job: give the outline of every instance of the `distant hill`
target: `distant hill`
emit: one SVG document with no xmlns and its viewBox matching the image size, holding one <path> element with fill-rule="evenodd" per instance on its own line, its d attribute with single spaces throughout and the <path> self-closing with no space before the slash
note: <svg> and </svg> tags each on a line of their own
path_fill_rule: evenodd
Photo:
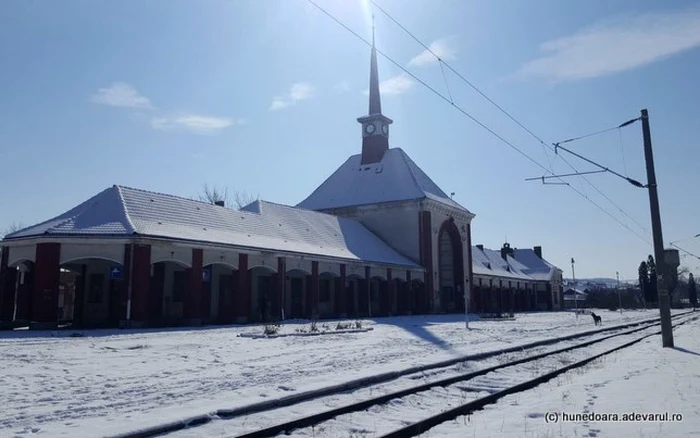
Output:
<svg viewBox="0 0 700 438">
<path fill-rule="evenodd" d="M 606 278 L 603 277 L 599 278 L 577 278 L 576 282 L 578 286 L 595 285 L 600 285 L 609 288 L 615 288 L 617 285 L 617 280 L 613 278 Z M 620 285 L 631 284 L 636 284 L 637 280 L 628 280 L 620 279 Z M 564 278 L 563 280 L 565 284 L 571 283 L 573 279 L 569 278 Z"/>
</svg>

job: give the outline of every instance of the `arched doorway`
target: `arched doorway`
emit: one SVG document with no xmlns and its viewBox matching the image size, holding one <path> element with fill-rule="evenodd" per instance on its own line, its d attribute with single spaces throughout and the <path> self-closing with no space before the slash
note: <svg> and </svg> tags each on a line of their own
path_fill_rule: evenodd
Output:
<svg viewBox="0 0 700 438">
<path fill-rule="evenodd" d="M 348 317 L 353 317 L 358 315 L 358 300 L 361 282 L 364 280 L 361 276 L 355 274 L 347 275 L 347 279 L 346 296 L 346 309 Z"/>
<path fill-rule="evenodd" d="M 330 272 L 324 272 L 319 275 L 319 295 L 318 312 L 321 317 L 331 317 L 334 313 L 334 309 L 336 290 L 336 279 L 340 279 L 337 274 Z"/>
<path fill-rule="evenodd" d="M 60 265 L 57 317 L 59 324 L 71 321 L 75 326 L 92 328 L 103 327 L 118 327 L 121 319 L 125 319 L 127 300 L 127 288 L 122 264 L 114 260 L 98 257 L 86 257 L 81 259 L 67 260 Z"/>
<path fill-rule="evenodd" d="M 221 263 L 213 263 L 203 266 L 202 277 L 202 291 L 200 309 L 203 324 L 212 323 L 227 324 L 232 322 L 234 313 L 235 299 L 235 293 L 238 283 L 238 272 L 237 267 L 229 264 Z"/>
<path fill-rule="evenodd" d="M 409 315 L 413 315 L 420 314 L 424 312 L 426 308 L 426 286 L 424 281 L 420 279 L 413 279 L 410 284 L 408 301 Z"/>
<path fill-rule="evenodd" d="M 188 279 L 188 266 L 181 262 L 177 261 L 159 261 L 151 265 L 151 273 L 150 288 L 148 300 L 148 305 L 149 323 L 156 326 L 167 325 L 172 325 L 184 318 L 184 312 L 185 296 L 189 290 Z"/>
<path fill-rule="evenodd" d="M 307 279 L 311 277 L 312 273 L 298 268 L 287 271 L 286 276 L 287 284 L 285 290 L 286 296 L 284 300 L 285 306 L 285 318 L 292 319 L 299 319 L 304 318 L 307 314 L 306 306 L 307 300 L 306 296 L 307 286 Z"/>
<path fill-rule="evenodd" d="M 253 320 L 262 321 L 268 321 L 272 319 L 279 319 L 278 314 L 281 313 L 277 306 L 281 304 L 278 298 L 275 294 L 275 277 L 276 271 L 268 266 L 257 266 L 249 269 L 251 281 L 251 305 L 250 314 Z"/>
<path fill-rule="evenodd" d="M 464 311 L 464 275 L 463 256 L 461 235 L 454 222 L 453 217 L 444 222 L 440 229 L 438 236 L 438 275 L 440 298 L 440 307 L 443 312 L 447 312 Z"/>
</svg>

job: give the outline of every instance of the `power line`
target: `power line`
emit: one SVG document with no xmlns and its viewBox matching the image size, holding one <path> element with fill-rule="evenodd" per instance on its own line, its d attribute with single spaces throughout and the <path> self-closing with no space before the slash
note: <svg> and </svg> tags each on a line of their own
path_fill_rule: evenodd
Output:
<svg viewBox="0 0 700 438">
<path fill-rule="evenodd" d="M 673 243 L 670 243 L 670 246 L 674 247 L 679 250 L 699 260 L 700 260 L 700 256 L 697 255 L 684 249 Z"/>
<path fill-rule="evenodd" d="M 617 125 L 616 127 L 613 127 L 598 131 L 584 135 L 568 139 L 558 142 L 556 143 L 559 144 L 567 143 L 575 141 L 599 135 L 613 130 L 618 129 Z"/>
<path fill-rule="evenodd" d="M 554 149 L 540 137 L 518 120 L 511 114 L 483 92 L 476 86 L 433 51 L 429 46 L 424 43 L 374 0 L 370 2 L 393 22 L 428 52 L 437 59 L 444 74 L 443 64 L 459 78 L 490 103 L 539 142 L 543 146 L 543 150 L 549 165 L 550 174 L 554 175 L 552 163 L 546 149 L 548 149 L 556 154 L 556 150 Z M 585 176 L 580 177 L 592 187 L 621 213 L 647 233 L 651 233 L 646 227 L 638 222 L 609 197 L 604 193 Z M 563 141 L 561 143 L 573 141 L 594 136 L 629 125 L 633 121 L 629 121 L 619 126 L 606 129 Z M 570 162 L 563 157 L 559 156 L 574 172 L 580 172 Z M 569 183 L 568 185 L 573 188 Z"/>
<path fill-rule="evenodd" d="M 531 162 L 546 172 L 553 173 L 540 163 L 489 127 L 477 119 L 453 101 L 448 98 L 404 67 L 375 46 L 376 52 L 398 68 L 443 100 L 448 103 L 458 111 L 488 132 Z M 579 190 L 559 178 L 561 182 L 569 186 L 577 193 L 632 233 L 650 245 L 651 243 L 646 237 L 642 236 Z M 371 43 L 323 8 L 313 0 L 306 0 L 312 5 L 369 47 L 373 47 Z M 534 133 L 511 117 L 514 121 L 536 138 L 540 139 Z M 485 97 L 495 105 L 500 108 L 497 104 L 481 93 Z M 454 71 L 448 64 L 444 64 L 449 68 Z M 545 141 L 539 140 L 544 144 L 546 145 Z M 569 165 L 576 171 L 578 170 Z M 431 53 L 435 54 L 428 48 Z"/>
</svg>

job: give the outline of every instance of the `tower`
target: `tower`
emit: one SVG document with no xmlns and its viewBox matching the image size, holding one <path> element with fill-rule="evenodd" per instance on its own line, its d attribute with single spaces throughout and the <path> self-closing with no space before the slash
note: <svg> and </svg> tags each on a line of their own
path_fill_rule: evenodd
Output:
<svg viewBox="0 0 700 438">
<path fill-rule="evenodd" d="M 393 121 L 381 113 L 381 99 L 379 85 L 377 61 L 374 32 L 374 26 L 373 24 L 372 35 L 372 42 L 369 89 L 369 111 L 368 115 L 356 119 L 362 126 L 362 153 L 361 164 L 369 164 L 381 161 L 385 153 L 388 149 L 389 130 L 389 126 Z"/>
</svg>

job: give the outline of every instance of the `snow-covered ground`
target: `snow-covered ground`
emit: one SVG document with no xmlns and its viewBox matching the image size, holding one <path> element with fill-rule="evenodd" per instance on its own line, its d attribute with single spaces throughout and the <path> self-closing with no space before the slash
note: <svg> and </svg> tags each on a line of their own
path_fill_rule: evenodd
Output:
<svg viewBox="0 0 700 438">
<path fill-rule="evenodd" d="M 602 353 L 660 329 L 656 326 L 632 333 L 630 329 L 619 331 L 620 335 L 607 339 L 605 335 L 599 335 L 496 356 L 482 360 L 462 362 L 455 366 L 426 373 L 413 374 L 387 383 L 305 402 L 289 408 L 283 408 L 233 419 L 215 420 L 203 426 L 172 433 L 172 438 L 202 438 L 214 436 L 237 436 L 243 433 L 258 430 L 290 420 L 377 397 L 403 389 L 507 363 L 546 352 L 553 352 L 568 346 L 578 344 L 595 339 L 605 339 L 583 348 L 550 355 L 539 359 L 508 367 L 444 387 L 437 386 L 421 392 L 398 398 L 392 398 L 389 402 L 364 410 L 342 415 L 310 427 L 297 429 L 277 436 L 290 436 L 296 438 L 379 437 L 398 429 L 412 422 L 434 415 L 507 388 L 564 365 L 582 360 L 598 353 Z"/>
<path fill-rule="evenodd" d="M 261 327 L 238 326 L 160 331 L 154 330 L 130 331 L 84 331 L 84 337 L 69 337 L 70 332 L 0 332 L 0 436 L 97 436 L 114 434 L 227 408 L 232 408 L 371 375 L 451 358 L 593 329 L 591 316 L 575 316 L 568 312 L 518 314 L 516 322 L 477 321 L 469 323 L 473 330 L 466 331 L 461 316 L 427 316 L 384 318 L 367 321 L 375 330 L 367 333 L 261 339 L 238 337 L 239 333 L 260 333 Z M 643 311 L 619 313 L 600 310 L 605 325 L 656 317 L 658 312 Z M 283 326 L 283 332 L 293 332 L 301 323 Z"/>
<path fill-rule="evenodd" d="M 662 348 L 660 336 L 650 337 L 640 343 L 592 362 L 588 366 L 564 374 L 527 392 L 508 396 L 469 417 L 461 417 L 454 421 L 432 429 L 422 437 L 520 437 L 524 438 L 557 437 L 700 437 L 700 319 L 674 329 L 675 348 Z M 563 412 L 570 414 L 578 413 L 601 414 L 638 414 L 657 413 L 682 414 L 682 422 L 641 421 L 627 422 L 582 421 L 561 422 Z"/>
</svg>

